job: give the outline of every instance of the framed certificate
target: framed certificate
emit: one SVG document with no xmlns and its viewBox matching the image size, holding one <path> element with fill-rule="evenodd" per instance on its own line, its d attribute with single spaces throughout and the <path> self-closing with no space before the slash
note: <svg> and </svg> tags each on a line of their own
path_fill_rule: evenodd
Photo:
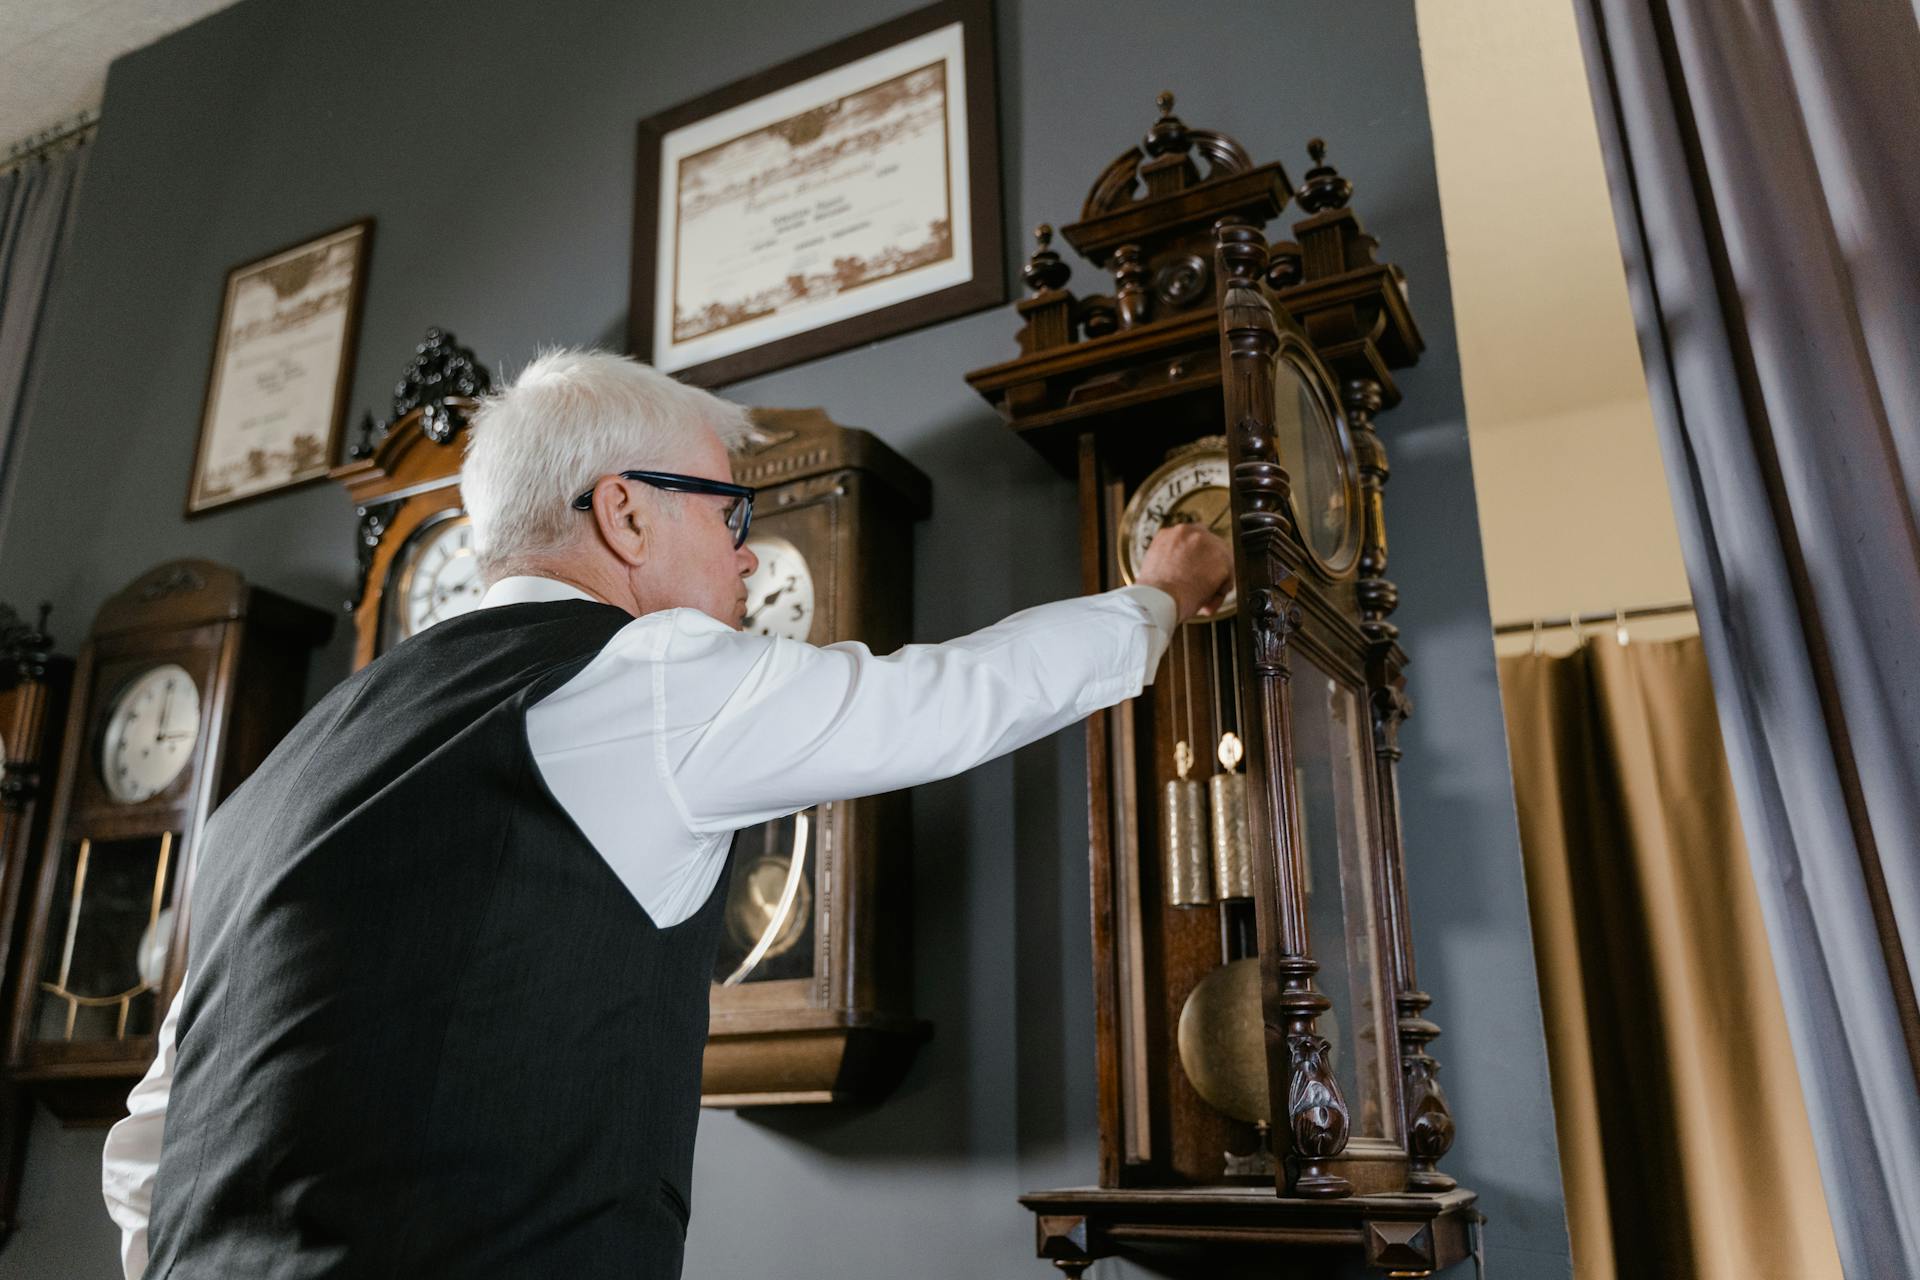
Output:
<svg viewBox="0 0 1920 1280">
<path fill-rule="evenodd" d="M 640 123 L 629 341 L 634 355 L 699 386 L 726 383 L 998 304 L 1004 294 L 991 0 L 946 0 L 733 84 Z"/>
<path fill-rule="evenodd" d="M 336 455 L 346 411 L 372 220 L 363 220 L 234 268 L 228 272 L 186 510 L 189 516 L 326 477 Z"/>
</svg>

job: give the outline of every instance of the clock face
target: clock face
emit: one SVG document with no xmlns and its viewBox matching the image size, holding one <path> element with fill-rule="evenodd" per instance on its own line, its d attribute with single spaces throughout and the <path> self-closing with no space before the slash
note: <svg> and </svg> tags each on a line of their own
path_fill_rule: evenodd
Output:
<svg viewBox="0 0 1920 1280">
<path fill-rule="evenodd" d="M 807 560 L 793 543 L 776 535 L 751 536 L 746 544 L 759 559 L 755 571 L 746 579 L 747 599 L 743 628 L 752 633 L 806 641 L 811 629 L 816 603 L 813 577 Z"/>
<path fill-rule="evenodd" d="M 1153 537 L 1164 527 L 1179 524 L 1197 524 L 1222 537 L 1229 536 L 1230 511 L 1228 462 L 1222 438 L 1214 437 L 1176 451 L 1168 461 L 1145 480 L 1130 499 L 1121 519 L 1120 548 L 1122 575 L 1129 584 L 1135 580 Z M 1230 592 L 1221 608 L 1212 616 L 1216 619 L 1232 612 L 1235 596 Z"/>
<path fill-rule="evenodd" d="M 174 780 L 190 760 L 200 731 L 200 694 L 192 677 L 177 664 L 162 664 L 139 675 L 119 694 L 111 709 L 101 747 L 101 775 L 111 797 L 121 803 L 139 803 L 157 794 Z"/>
<path fill-rule="evenodd" d="M 404 639 L 437 623 L 473 610 L 479 605 L 485 590 L 474 551 L 470 518 L 462 512 L 424 527 L 403 550 L 396 580 L 399 593 L 395 640 Z"/>
<path fill-rule="evenodd" d="M 1337 574 L 1350 569 L 1357 555 L 1360 535 L 1357 487 L 1343 423 L 1337 423 L 1306 374 L 1291 358 L 1276 361 L 1274 396 L 1275 441 L 1280 461 L 1288 473 L 1294 517 L 1303 541 L 1326 569 Z"/>
</svg>

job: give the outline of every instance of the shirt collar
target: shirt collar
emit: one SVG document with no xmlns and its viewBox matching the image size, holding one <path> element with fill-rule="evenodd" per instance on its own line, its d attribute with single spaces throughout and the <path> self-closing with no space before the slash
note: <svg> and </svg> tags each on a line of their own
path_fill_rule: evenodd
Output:
<svg viewBox="0 0 1920 1280">
<path fill-rule="evenodd" d="M 481 608 L 530 603 L 544 603 L 571 600 L 595 601 L 595 597 L 575 586 L 552 578 L 530 575 L 516 575 L 500 579 L 487 589 L 480 604 Z"/>
</svg>

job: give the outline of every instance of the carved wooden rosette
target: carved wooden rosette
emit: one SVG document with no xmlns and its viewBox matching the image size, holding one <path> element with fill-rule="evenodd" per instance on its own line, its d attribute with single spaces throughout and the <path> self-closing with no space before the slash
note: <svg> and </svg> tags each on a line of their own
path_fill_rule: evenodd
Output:
<svg viewBox="0 0 1920 1280">
<path fill-rule="evenodd" d="M 1300 621 L 1297 577 L 1287 563 L 1286 549 L 1294 537 L 1288 481 L 1274 438 L 1273 371 L 1279 347 L 1278 327 L 1259 285 L 1268 259 L 1264 236 L 1252 225 L 1225 220 L 1216 230 L 1216 265 L 1222 292 L 1222 388 L 1229 418 L 1228 449 L 1238 530 L 1234 541 L 1236 576 L 1248 607 L 1241 609 L 1238 641 L 1250 656 L 1256 695 L 1243 726 L 1251 759 L 1260 765 L 1247 770 L 1248 829 L 1255 865 L 1256 892 L 1269 909 L 1259 913 L 1259 946 L 1271 1097 L 1288 1099 L 1288 1123 L 1280 1127 L 1289 1157 L 1280 1187 L 1302 1197 L 1337 1197 L 1350 1193 L 1348 1180 L 1326 1171 L 1325 1162 L 1345 1151 L 1350 1123 L 1347 1108 L 1327 1063 L 1328 1044 L 1317 1032 L 1317 1019 L 1332 1003 L 1312 982 L 1319 966 L 1312 956 L 1306 909 L 1307 879 L 1299 813 L 1290 789 L 1273 783 L 1290 775 L 1292 717 L 1286 643 Z"/>
</svg>

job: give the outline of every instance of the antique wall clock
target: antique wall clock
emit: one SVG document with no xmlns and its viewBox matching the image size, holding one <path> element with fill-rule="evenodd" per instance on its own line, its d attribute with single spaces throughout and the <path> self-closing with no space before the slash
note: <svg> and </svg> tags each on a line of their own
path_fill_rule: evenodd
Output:
<svg viewBox="0 0 1920 1280">
<path fill-rule="evenodd" d="M 892 1088 L 926 1030 L 911 1014 L 907 808 L 904 795 L 831 803 L 738 833 L 713 992 L 702 1101 L 711 1106 L 755 1106 L 871 1098 Z M 748 582 L 747 630 L 819 644 L 858 639 L 883 652 L 908 641 L 911 623 L 911 526 L 928 511 L 930 487 L 924 475 L 867 432 L 836 426 L 819 410 L 755 409 L 753 437 L 734 456 L 736 479 L 759 489 L 751 543 L 760 564 Z M 458 484 L 466 421 L 489 378 L 471 354 L 437 329 L 429 333 L 396 391 L 393 420 L 377 436 L 370 423 L 355 458 L 332 473 L 355 497 L 360 523 L 360 589 L 354 602 L 357 669 L 411 634 L 477 605 L 483 593 Z"/>
<path fill-rule="evenodd" d="M 72 660 L 52 655 L 53 640 L 47 629 L 48 607 L 42 606 L 37 624 L 28 623 L 0 605 L 0 978 L 0 1021 L 10 1032 L 14 985 L 20 980 L 17 956 L 24 932 L 23 899 L 44 838 L 47 806 L 41 802 L 49 790 L 72 671 Z M 0 1244 L 14 1225 L 31 1119 L 31 1095 L 9 1079 L 0 1079 Z"/>
<path fill-rule="evenodd" d="M 909 813 L 904 792 L 827 804 L 739 832 L 735 841 L 703 1079 L 703 1102 L 712 1107 L 875 1099 L 896 1084 L 926 1030 L 911 1014 Z M 753 437 L 734 454 L 735 478 L 759 490 L 750 543 L 760 562 L 748 585 L 747 630 L 819 644 L 855 640 L 886 653 L 911 639 L 912 525 L 928 513 L 931 487 L 923 474 L 868 432 L 837 426 L 820 410 L 755 409 Z"/>
<path fill-rule="evenodd" d="M 1383 489 L 1389 471 L 1373 415 L 1401 398 L 1390 371 L 1416 362 L 1422 345 L 1398 267 L 1374 261 L 1375 244 L 1349 206 L 1353 188 L 1311 143 L 1313 166 L 1296 194 L 1279 163 L 1256 164 L 1233 138 L 1184 124 L 1166 94 L 1147 136 L 1102 171 L 1065 240 L 1112 280 L 1112 292 L 1075 297 L 1047 226 L 1026 268 L 1019 358 L 968 375 L 1012 427 L 1079 482 L 1084 586 L 1095 591 L 1130 581 L 1152 536 L 1170 523 L 1200 523 L 1233 543 L 1236 578 L 1230 616 L 1183 626 L 1155 683 L 1139 698 L 1089 720 L 1089 801 L 1101 1155 L 1099 1188 L 1030 1193 L 1041 1253 L 1069 1274 L 1145 1242 L 1202 1253 L 1227 1241 L 1276 1252 L 1339 1247 L 1394 1275 L 1427 1275 L 1466 1257 L 1475 1197 L 1436 1168 L 1454 1133 L 1428 1044 L 1438 1035 L 1415 977 L 1397 802 L 1398 725 L 1409 710 L 1387 566 Z M 1269 245 L 1263 230 L 1297 196 L 1296 241 Z"/>
<path fill-rule="evenodd" d="M 109 1120 L 122 1113 L 126 1091 L 151 1060 L 156 1029 L 182 977 L 190 925 L 188 903 L 198 836 L 210 812 L 270 751 L 301 714 L 308 657 L 332 630 L 331 616 L 247 583 L 236 571 L 207 561 L 181 559 L 154 568 L 102 605 L 78 660 L 47 841 L 33 890 L 14 1001 L 10 1056 L 13 1073 L 68 1121 Z"/>
<path fill-rule="evenodd" d="M 430 328 L 396 387 L 389 422 L 377 429 L 368 416 L 350 460 L 330 473 L 353 497 L 359 522 L 357 592 L 349 604 L 356 623 L 355 670 L 417 631 L 477 607 L 485 591 L 473 551 L 470 522 L 461 504 L 458 483 L 467 418 L 491 383 L 488 371 L 450 333 Z"/>
</svg>

